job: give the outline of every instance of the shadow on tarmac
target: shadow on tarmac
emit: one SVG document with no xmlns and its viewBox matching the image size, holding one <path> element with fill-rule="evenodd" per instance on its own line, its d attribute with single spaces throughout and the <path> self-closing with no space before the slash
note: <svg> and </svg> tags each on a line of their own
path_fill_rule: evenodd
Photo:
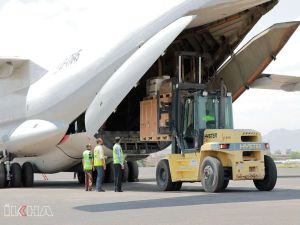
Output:
<svg viewBox="0 0 300 225">
<path fill-rule="evenodd" d="M 39 181 L 34 181 L 34 188 L 50 189 L 54 188 L 61 189 L 77 189 L 84 188 L 84 184 L 79 184 L 77 180 L 71 181 L 65 181 L 63 180 L 59 181 L 55 180 L 51 181 L 43 181 L 37 180 Z M 148 179 L 141 179 L 137 182 L 129 182 L 123 183 L 123 186 L 129 190 L 140 191 L 142 192 L 153 191 L 153 186 L 155 190 L 156 188 L 156 180 L 151 178 Z M 108 190 L 114 190 L 114 184 L 112 183 L 104 183 L 103 186 Z M 153 182 L 153 184 L 147 183 L 148 182 Z M 95 186 L 95 183 L 93 183 L 93 186 Z"/>
<path fill-rule="evenodd" d="M 184 206 L 188 206 L 210 204 L 239 203 L 244 202 L 253 202 L 274 201 L 285 200 L 300 199 L 300 190 L 288 189 L 276 189 L 275 191 L 267 192 L 261 192 L 253 189 L 253 190 L 237 188 L 231 188 L 221 193 L 208 193 L 204 195 L 199 195 L 176 197 L 134 201 L 124 202 L 107 203 L 103 204 L 85 205 L 74 207 L 74 209 L 87 212 L 106 212 L 110 211 L 131 210 L 150 208 L 173 207 Z"/>
<path fill-rule="evenodd" d="M 283 175 L 281 176 L 277 176 L 277 178 L 300 178 L 300 175 L 294 175 L 286 176 L 288 175 Z"/>
</svg>

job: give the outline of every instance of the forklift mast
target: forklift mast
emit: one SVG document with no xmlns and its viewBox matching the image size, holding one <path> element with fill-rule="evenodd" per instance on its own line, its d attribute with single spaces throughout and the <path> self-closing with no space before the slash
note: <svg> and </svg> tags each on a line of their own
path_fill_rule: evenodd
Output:
<svg viewBox="0 0 300 225">
<path fill-rule="evenodd" d="M 172 154 L 181 154 L 184 148 L 183 139 L 183 133 L 184 111 L 184 103 L 186 98 L 196 92 L 200 92 L 206 90 L 206 85 L 201 82 L 203 82 L 201 74 L 201 57 L 199 53 L 195 52 L 177 52 L 177 62 L 178 66 L 177 77 L 173 78 L 172 83 L 172 101 L 171 106 L 172 106 L 170 118 L 172 117 L 170 127 L 172 138 Z"/>
<path fill-rule="evenodd" d="M 207 84 L 200 82 L 206 82 L 201 77 L 201 58 L 199 54 L 192 52 L 180 52 L 178 55 L 178 77 L 172 79 L 172 100 L 170 114 L 171 121 L 170 125 L 170 129 L 172 137 L 172 154 L 183 154 L 184 152 L 199 151 L 199 149 L 203 143 L 203 134 L 205 129 L 217 129 L 232 128 L 232 120 L 231 97 L 227 95 L 227 90 L 223 80 L 221 79 L 220 90 L 207 92 Z M 195 110 L 202 106 L 202 117 L 207 116 L 204 111 L 208 111 L 206 105 L 204 104 L 210 102 L 216 102 L 216 106 L 213 113 L 216 120 L 210 127 L 202 124 L 201 128 L 199 115 L 195 115 Z M 192 114 L 192 127 L 187 127 L 186 121 L 190 115 L 187 115 L 185 106 L 188 100 L 193 105 L 192 108 L 193 112 L 189 112 Z M 187 142 L 188 137 L 186 137 L 187 129 L 192 130 L 193 136 L 189 138 L 193 145 L 189 146 Z M 184 66 L 191 64 L 190 65 L 188 73 L 193 75 L 191 76 L 187 76 Z M 188 81 L 185 80 L 189 77 Z"/>
</svg>

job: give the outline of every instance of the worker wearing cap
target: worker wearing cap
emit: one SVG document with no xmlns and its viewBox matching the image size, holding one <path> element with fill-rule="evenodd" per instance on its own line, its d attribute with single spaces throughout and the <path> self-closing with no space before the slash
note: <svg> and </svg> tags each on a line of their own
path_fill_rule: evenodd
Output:
<svg viewBox="0 0 300 225">
<path fill-rule="evenodd" d="M 104 192 L 106 190 L 102 189 L 102 185 L 104 177 L 104 170 L 106 170 L 106 166 L 104 153 L 103 146 L 103 140 L 100 138 L 98 138 L 96 142 L 98 143 L 94 149 L 94 168 L 95 168 L 97 172 L 96 187 L 96 191 L 100 192 Z"/>
<path fill-rule="evenodd" d="M 91 149 L 91 145 L 89 144 L 86 145 L 86 149 L 83 153 L 82 163 L 83 165 L 83 169 L 85 173 L 85 190 L 88 191 L 92 191 L 92 183 L 93 183 L 92 179 L 93 163 L 93 159 Z"/>
<path fill-rule="evenodd" d="M 124 158 L 122 149 L 120 145 L 120 137 L 116 137 L 115 139 L 115 143 L 113 147 L 113 156 L 114 172 L 114 176 L 115 192 L 123 192 L 122 187 L 122 171 L 124 168 Z"/>
</svg>

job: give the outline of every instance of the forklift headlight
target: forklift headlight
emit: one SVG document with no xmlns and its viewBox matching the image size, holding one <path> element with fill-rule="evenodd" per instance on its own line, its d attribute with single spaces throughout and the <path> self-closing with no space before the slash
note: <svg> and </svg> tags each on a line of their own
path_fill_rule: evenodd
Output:
<svg viewBox="0 0 300 225">
<path fill-rule="evenodd" d="M 203 91 L 202 96 L 208 96 L 208 92 L 207 91 Z"/>
</svg>

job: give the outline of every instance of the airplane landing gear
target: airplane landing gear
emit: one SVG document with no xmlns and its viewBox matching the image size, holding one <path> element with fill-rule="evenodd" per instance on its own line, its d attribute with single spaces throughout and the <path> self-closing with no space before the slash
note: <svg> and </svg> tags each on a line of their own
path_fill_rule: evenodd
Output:
<svg viewBox="0 0 300 225">
<path fill-rule="evenodd" d="M 6 172 L 5 165 L 2 161 L 0 164 L 0 188 L 4 188 L 7 187 L 8 183 L 6 175 Z"/>
<path fill-rule="evenodd" d="M 0 164 L 0 188 L 4 188 L 7 187 L 11 179 L 11 172 L 10 159 L 11 161 L 10 155 L 6 152 L 8 151 L 4 150 L 0 152 L 1 157 L 0 158 L 1 159 Z"/>
<path fill-rule="evenodd" d="M 22 171 L 21 166 L 17 163 L 12 163 L 10 169 L 11 178 L 10 181 L 10 186 L 13 187 L 21 187 L 22 185 L 22 181 L 21 177 L 22 175 Z"/>
<path fill-rule="evenodd" d="M 128 161 L 128 170 L 129 168 L 128 181 L 130 182 L 134 182 L 138 181 L 139 171 L 138 165 L 136 161 Z"/>
<path fill-rule="evenodd" d="M 2 152 L 2 156 L 0 164 L 0 188 L 4 188 L 8 186 L 13 187 L 31 187 L 33 186 L 34 176 L 34 172 L 32 164 L 29 162 L 25 162 L 21 167 L 19 163 L 14 162 L 14 163 L 11 162 L 12 158 L 10 154 L 8 154 L 5 150 Z"/>
<path fill-rule="evenodd" d="M 85 182 L 85 173 L 83 171 L 79 171 L 78 173 L 77 171 L 77 175 L 78 181 L 80 184 L 84 184 Z"/>
<path fill-rule="evenodd" d="M 34 178 L 33 167 L 31 163 L 29 162 L 25 162 L 22 166 L 22 182 L 24 187 L 32 187 L 33 185 Z"/>
</svg>

